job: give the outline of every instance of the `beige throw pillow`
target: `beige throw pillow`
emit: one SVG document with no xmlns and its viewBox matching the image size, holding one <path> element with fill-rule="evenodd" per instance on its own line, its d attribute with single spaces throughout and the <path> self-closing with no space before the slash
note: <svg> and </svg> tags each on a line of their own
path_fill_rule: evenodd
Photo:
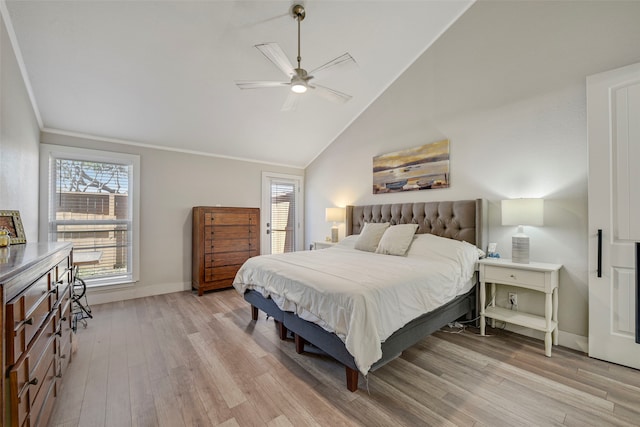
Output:
<svg viewBox="0 0 640 427">
<path fill-rule="evenodd" d="M 400 256 L 404 256 L 412 242 L 418 226 L 417 224 L 402 224 L 389 227 L 384 233 L 375 252 L 380 254 L 384 254 Z"/>
<path fill-rule="evenodd" d="M 385 231 L 389 226 L 389 223 L 365 223 L 365 224 L 356 242 L 354 247 L 359 250 L 371 252 L 375 252 L 379 242 L 383 235 Z"/>
</svg>

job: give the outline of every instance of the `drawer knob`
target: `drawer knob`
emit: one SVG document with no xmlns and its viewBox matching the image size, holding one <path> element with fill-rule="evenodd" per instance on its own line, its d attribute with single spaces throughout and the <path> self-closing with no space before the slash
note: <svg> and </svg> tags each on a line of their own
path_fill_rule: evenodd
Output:
<svg viewBox="0 0 640 427">
<path fill-rule="evenodd" d="M 510 274 L 510 278 L 515 279 L 516 279 L 516 276 L 514 274 Z"/>
<path fill-rule="evenodd" d="M 33 325 L 33 319 L 34 321 L 33 317 L 29 317 L 31 318 L 26 319 L 21 323 L 24 325 Z"/>
<path fill-rule="evenodd" d="M 38 379 L 36 378 L 31 379 L 33 380 L 28 381 L 28 384 L 31 385 L 37 385 L 38 383 Z"/>
</svg>

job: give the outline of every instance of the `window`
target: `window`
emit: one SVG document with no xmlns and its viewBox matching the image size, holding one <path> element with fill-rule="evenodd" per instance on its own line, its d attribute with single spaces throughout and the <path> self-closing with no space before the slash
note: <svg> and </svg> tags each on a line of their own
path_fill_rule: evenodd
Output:
<svg viewBox="0 0 640 427">
<path fill-rule="evenodd" d="M 42 176 L 46 177 L 41 184 L 47 199 L 43 204 L 47 213 L 41 212 L 41 240 L 73 242 L 74 248 L 74 259 L 87 255 L 96 255 L 97 261 L 79 266 L 79 273 L 89 286 L 129 283 L 137 281 L 138 269 L 138 184 L 139 156 L 42 144 L 41 154 Z"/>
</svg>

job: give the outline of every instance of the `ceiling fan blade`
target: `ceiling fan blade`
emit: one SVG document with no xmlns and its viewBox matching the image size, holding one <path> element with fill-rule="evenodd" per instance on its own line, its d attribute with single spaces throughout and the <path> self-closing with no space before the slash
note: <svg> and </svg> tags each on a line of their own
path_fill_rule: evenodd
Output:
<svg viewBox="0 0 640 427">
<path fill-rule="evenodd" d="M 327 99 L 333 102 L 340 103 L 345 103 L 350 100 L 352 96 L 335 90 L 327 87 L 315 84 L 316 85 L 308 85 L 308 87 L 312 89 L 314 93 Z"/>
<path fill-rule="evenodd" d="M 291 78 L 295 73 L 294 67 L 293 66 L 283 51 L 277 43 L 266 43 L 262 44 L 255 45 L 256 48 L 261 51 L 261 53 L 275 65 L 286 75 Z"/>
<path fill-rule="evenodd" d="M 236 85 L 241 89 L 251 89 L 264 88 L 277 87 L 286 86 L 290 85 L 290 82 L 266 81 L 235 81 Z"/>
<path fill-rule="evenodd" d="M 281 109 L 281 111 L 295 111 L 297 108 L 297 106 L 302 95 L 294 92 L 290 91 Z"/>
<path fill-rule="evenodd" d="M 353 57 L 348 53 L 346 53 L 340 56 L 309 72 L 309 74 L 315 78 L 323 74 L 327 71 L 332 71 L 339 68 L 350 65 L 355 65 L 356 63 Z"/>
</svg>

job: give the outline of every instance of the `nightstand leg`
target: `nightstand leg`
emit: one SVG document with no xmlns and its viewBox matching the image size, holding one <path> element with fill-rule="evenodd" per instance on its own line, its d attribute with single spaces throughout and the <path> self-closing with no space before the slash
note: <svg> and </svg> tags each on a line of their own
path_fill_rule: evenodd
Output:
<svg viewBox="0 0 640 427">
<path fill-rule="evenodd" d="M 552 340 L 552 335 L 550 330 L 551 326 L 552 314 L 553 309 L 552 302 L 552 294 L 545 294 L 545 319 L 546 323 L 545 336 L 545 355 L 550 358 L 551 354 Z"/>
<path fill-rule="evenodd" d="M 480 282 L 480 332 L 481 336 L 485 336 L 485 314 L 486 294 L 486 289 L 485 284 L 484 282 Z"/>
<path fill-rule="evenodd" d="M 547 332 L 546 334 L 545 332 L 545 354 L 547 357 L 551 357 L 552 344 L 552 340 L 551 333 Z"/>
<path fill-rule="evenodd" d="M 559 346 L 559 334 L 558 311 L 558 288 L 553 289 L 553 315 L 552 319 L 556 322 L 556 327 L 553 332 L 553 344 L 557 346 L 558 344 Z"/>
<path fill-rule="evenodd" d="M 493 308 L 495 305 L 496 289 L 496 285 L 497 284 L 493 283 L 491 285 L 491 298 L 490 303 Z M 494 328 L 495 328 L 495 319 L 492 318 L 491 321 L 491 327 Z"/>
</svg>

